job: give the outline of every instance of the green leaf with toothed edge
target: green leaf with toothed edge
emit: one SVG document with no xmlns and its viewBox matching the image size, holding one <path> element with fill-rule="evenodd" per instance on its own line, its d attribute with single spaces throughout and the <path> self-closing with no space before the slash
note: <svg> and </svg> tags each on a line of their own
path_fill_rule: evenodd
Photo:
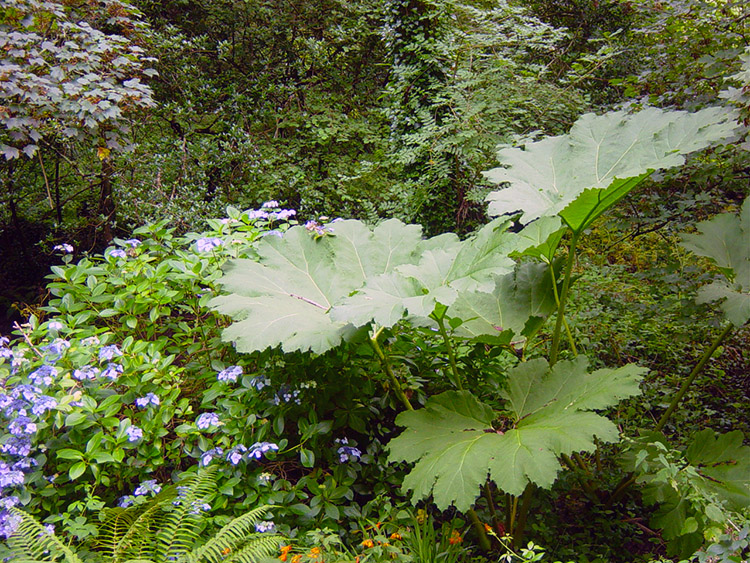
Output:
<svg viewBox="0 0 750 563">
<path fill-rule="evenodd" d="M 722 301 L 721 307 L 727 319 L 736 327 L 740 327 L 750 320 L 750 198 L 746 198 L 739 215 L 731 213 L 721 214 L 709 220 L 696 224 L 698 233 L 683 234 L 682 246 L 697 254 L 711 259 L 725 276 L 725 280 L 718 280 L 700 288 L 696 300 L 699 303 Z"/>
<path fill-rule="evenodd" d="M 240 352 L 252 352 L 280 346 L 287 352 L 296 350 L 322 353 L 340 344 L 351 329 L 346 322 L 335 321 L 327 313 L 332 306 L 363 285 L 366 279 L 391 271 L 400 264 L 416 261 L 423 249 L 420 226 L 406 225 L 397 220 L 387 220 L 372 230 L 362 222 L 349 220 L 330 224 L 332 234 L 315 238 L 302 226 L 290 228 L 282 237 L 265 237 L 257 247 L 259 261 L 243 260 L 229 261 L 220 283 L 228 294 L 213 299 L 210 304 L 214 309 L 233 318 L 235 322 L 222 333 L 225 340 L 233 341 Z"/>
<path fill-rule="evenodd" d="M 594 436 L 605 442 L 617 441 L 618 432 L 613 423 L 590 410 L 605 408 L 639 392 L 638 384 L 645 369 L 630 365 L 615 369 L 602 369 L 588 374 L 588 359 L 581 356 L 572 361 L 560 361 L 551 369 L 544 359 L 531 360 L 509 371 L 509 389 L 506 396 L 508 413 L 501 416 L 467 391 L 450 391 L 430 398 L 423 409 L 400 413 L 395 422 L 405 430 L 388 444 L 390 462 L 403 461 L 416 464 L 404 480 L 403 488 L 412 492 L 413 503 L 432 494 L 437 507 L 446 510 L 452 503 L 461 511 L 469 509 L 480 492 L 480 487 L 489 477 L 504 492 L 519 496 L 529 482 L 547 488 L 552 485 L 561 467 L 558 458 L 561 454 L 595 450 Z"/>
<path fill-rule="evenodd" d="M 622 111 L 602 115 L 586 114 L 579 118 L 567 135 L 546 138 L 519 148 L 507 148 L 499 151 L 498 158 L 502 166 L 484 173 L 494 183 L 507 183 L 508 187 L 488 194 L 489 214 L 496 216 L 521 212 L 520 221 L 525 224 L 542 217 L 559 215 L 572 231 L 580 233 L 605 211 L 622 198 L 653 171 L 683 165 L 686 154 L 723 142 L 732 137 L 737 129 L 736 112 L 724 108 L 712 107 L 693 113 L 648 108 L 632 115 Z"/>
</svg>

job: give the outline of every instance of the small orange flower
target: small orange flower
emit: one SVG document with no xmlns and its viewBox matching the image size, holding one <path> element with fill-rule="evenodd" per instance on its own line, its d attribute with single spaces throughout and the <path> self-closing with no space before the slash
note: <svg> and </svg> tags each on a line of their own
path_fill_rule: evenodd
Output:
<svg viewBox="0 0 750 563">
<path fill-rule="evenodd" d="M 450 538 L 449 539 L 449 543 L 452 545 L 460 544 L 463 540 L 460 534 L 457 530 L 453 530 L 453 531 Z"/>
<path fill-rule="evenodd" d="M 395 532 L 390 535 L 390 539 L 395 540 L 401 540 L 402 538 L 402 536 L 397 532 Z"/>
<path fill-rule="evenodd" d="M 302 554 L 297 554 L 292 558 L 291 563 L 298 563 L 302 558 Z"/>
<path fill-rule="evenodd" d="M 279 556 L 279 560 L 286 563 L 288 555 L 286 553 Z"/>
<path fill-rule="evenodd" d="M 493 531 L 491 526 L 485 523 L 484 525 L 486 532 L 491 532 Z"/>
<path fill-rule="evenodd" d="M 367 539 L 362 542 L 360 544 L 366 548 L 370 548 L 374 547 L 374 543 L 372 539 Z"/>
<path fill-rule="evenodd" d="M 278 559 L 283 562 L 286 562 L 288 557 L 288 553 L 291 551 L 292 547 L 291 545 L 286 545 L 288 546 L 283 546 L 280 548 L 281 554 Z"/>
<path fill-rule="evenodd" d="M 316 558 L 320 556 L 321 554 L 321 549 L 318 547 L 313 547 L 307 555 L 310 558 Z"/>
</svg>

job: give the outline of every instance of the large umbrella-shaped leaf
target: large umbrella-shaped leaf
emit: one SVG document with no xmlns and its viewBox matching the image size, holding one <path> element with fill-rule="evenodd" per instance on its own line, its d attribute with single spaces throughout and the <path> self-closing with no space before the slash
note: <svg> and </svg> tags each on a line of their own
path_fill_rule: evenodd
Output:
<svg viewBox="0 0 750 563">
<path fill-rule="evenodd" d="M 333 236 L 315 237 L 303 227 L 292 227 L 282 238 L 270 236 L 263 239 L 257 249 L 259 261 L 239 260 L 230 261 L 220 282 L 229 294 L 213 299 L 211 304 L 216 310 L 233 318 L 235 322 L 223 332 L 223 339 L 235 342 L 238 350 L 244 352 L 260 351 L 270 347 L 282 346 L 285 351 L 306 350 L 321 353 L 339 344 L 347 329 L 347 323 L 332 320 L 327 312 L 334 304 L 362 286 L 366 279 L 391 271 L 400 264 L 415 261 L 422 251 L 421 228 L 414 225 L 406 225 L 396 220 L 388 220 L 372 230 L 360 221 L 341 221 L 332 225 Z"/>
<path fill-rule="evenodd" d="M 415 462 L 414 467 L 404 480 L 404 489 L 411 490 L 414 502 L 431 494 L 439 508 L 444 509 L 453 504 L 460 510 L 468 510 L 479 493 L 479 488 L 489 477 L 505 492 L 519 496 L 530 481 L 544 487 L 551 487 L 561 467 L 557 456 L 578 451 L 591 451 L 595 448 L 594 435 L 603 441 L 615 441 L 618 436 L 617 429 L 608 419 L 589 411 L 613 405 L 621 399 L 638 393 L 638 384 L 644 369 L 632 366 L 587 373 L 588 362 L 584 356 L 572 361 L 560 361 L 552 369 L 543 358 L 527 362 L 509 372 L 508 416 L 501 416 L 466 391 L 450 391 L 429 399 L 424 409 L 402 412 L 395 422 L 406 429 L 389 443 L 390 461 Z"/>
<path fill-rule="evenodd" d="M 396 267 L 392 272 L 368 279 L 364 286 L 354 295 L 338 304 L 330 313 L 335 320 L 361 326 L 373 321 L 382 326 L 392 326 L 404 317 L 407 312 L 416 317 L 429 317 L 438 303 L 449 307 L 456 299 L 460 291 L 481 290 L 491 292 L 495 285 L 496 276 L 512 272 L 516 264 L 508 255 L 521 249 L 526 242 L 507 230 L 510 222 L 502 220 L 494 220 L 478 231 L 476 235 L 464 241 L 452 240 L 438 248 L 431 239 L 423 242 L 422 248 L 428 247 L 417 261 Z"/>
<path fill-rule="evenodd" d="M 708 221 L 701 222 L 697 226 L 698 233 L 683 235 L 683 246 L 696 254 L 707 257 L 713 260 L 727 279 L 716 281 L 699 289 L 696 300 L 701 303 L 723 300 L 722 309 L 731 323 L 738 327 L 744 325 L 750 318 L 750 197 L 744 202 L 739 216 L 731 213 L 721 214 Z"/>
<path fill-rule="evenodd" d="M 498 156 L 502 167 L 485 172 L 490 181 L 510 184 L 505 188 L 488 195 L 490 215 L 500 215 L 521 212 L 520 222 L 527 223 L 541 217 L 559 215 L 574 232 L 581 232 L 606 210 L 624 196 L 653 171 L 683 165 L 685 155 L 728 139 L 736 131 L 735 112 L 721 108 L 708 108 L 695 113 L 650 108 L 637 113 L 613 112 L 601 116 L 586 114 L 579 118 L 567 135 L 547 138 L 520 148 L 500 149 Z"/>
</svg>

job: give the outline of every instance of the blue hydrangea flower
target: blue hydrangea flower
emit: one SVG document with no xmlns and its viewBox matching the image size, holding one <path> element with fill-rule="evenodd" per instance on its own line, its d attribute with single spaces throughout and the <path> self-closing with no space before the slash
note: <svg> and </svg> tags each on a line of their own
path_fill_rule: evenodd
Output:
<svg viewBox="0 0 750 563">
<path fill-rule="evenodd" d="M 143 430 L 136 426 L 130 426 L 125 431 L 127 436 L 128 442 L 134 443 L 143 438 Z"/>
<path fill-rule="evenodd" d="M 108 345 L 102 347 L 99 352 L 99 359 L 108 361 L 112 359 L 117 356 L 122 356 L 122 353 L 117 345 Z"/>
<path fill-rule="evenodd" d="M 42 416 L 47 411 L 57 407 L 58 403 L 57 400 L 52 397 L 44 395 L 40 395 L 32 404 L 31 411 L 34 415 L 38 416 Z"/>
<path fill-rule="evenodd" d="M 189 509 L 189 514 L 194 515 L 198 515 L 202 512 L 206 512 L 210 511 L 211 507 L 209 504 L 205 503 L 193 502 L 190 511 Z"/>
<path fill-rule="evenodd" d="M 109 363 L 106 369 L 102 372 L 101 376 L 109 379 L 113 381 L 117 379 L 119 375 L 123 373 L 124 369 L 122 365 L 113 363 Z"/>
<path fill-rule="evenodd" d="M 203 413 L 198 417 L 196 421 L 196 425 L 199 429 L 204 430 L 209 428 L 212 426 L 216 426 L 220 425 L 219 419 L 217 413 Z"/>
<path fill-rule="evenodd" d="M 8 431 L 13 435 L 18 437 L 27 434 L 34 434 L 37 430 L 37 425 L 27 416 L 20 414 L 17 417 L 11 420 L 8 426 Z M 19 412 L 25 412 L 24 410 Z"/>
<path fill-rule="evenodd" d="M 251 210 L 247 212 L 248 217 L 250 220 L 259 219 L 267 219 L 269 215 L 268 214 L 267 212 L 260 210 Z"/>
<path fill-rule="evenodd" d="M 136 407 L 143 409 L 148 407 L 149 405 L 158 406 L 160 405 L 160 400 L 158 396 L 151 392 L 150 392 L 144 397 L 136 398 L 135 403 Z"/>
<path fill-rule="evenodd" d="M 271 201 L 264 202 L 261 207 L 264 208 L 269 208 L 271 209 L 280 207 L 278 201 L 274 200 L 269 200 Z"/>
<path fill-rule="evenodd" d="M 278 451 L 279 449 L 278 445 L 274 443 L 266 442 L 258 442 L 251 445 L 249 449 L 247 455 L 251 458 L 260 459 L 269 451 Z"/>
<path fill-rule="evenodd" d="M 99 375 L 100 371 L 98 367 L 87 365 L 73 371 L 72 376 L 75 379 L 80 381 L 89 380 L 94 380 Z"/>
<path fill-rule="evenodd" d="M 124 241 L 124 244 L 130 246 L 131 248 L 135 248 L 141 245 L 142 244 L 140 240 L 133 238 L 134 239 L 129 239 Z"/>
<path fill-rule="evenodd" d="M 47 357 L 49 361 L 55 361 L 61 357 L 68 348 L 72 345 L 66 340 L 58 338 L 50 344 L 41 347 L 41 350 L 45 352 Z"/>
<path fill-rule="evenodd" d="M 265 387 L 270 385 L 270 379 L 264 376 L 256 376 L 250 381 L 250 385 L 258 391 L 262 390 Z"/>
<path fill-rule="evenodd" d="M 242 366 L 231 366 L 219 372 L 217 376 L 218 381 L 227 382 L 236 382 L 239 376 L 241 376 L 243 372 Z"/>
<path fill-rule="evenodd" d="M 126 252 L 122 249 L 116 248 L 118 249 L 114 249 L 108 250 L 104 255 L 109 256 L 115 258 L 126 258 L 127 256 Z"/>
<path fill-rule="evenodd" d="M 66 243 L 62 244 L 53 246 L 53 251 L 59 251 L 63 253 L 64 254 L 70 254 L 74 252 L 74 248 L 69 244 Z"/>
<path fill-rule="evenodd" d="M 255 528 L 256 532 L 262 533 L 273 532 L 275 529 L 275 523 L 272 521 L 263 521 L 256 523 Z"/>
<path fill-rule="evenodd" d="M 53 380 L 58 374 L 57 368 L 44 364 L 29 375 L 29 379 L 36 385 L 43 385 L 48 386 L 52 384 Z"/>
<path fill-rule="evenodd" d="M 223 242 L 221 239 L 214 237 L 208 237 L 196 240 L 196 250 L 199 252 L 207 252 L 223 244 Z"/>
<path fill-rule="evenodd" d="M 291 209 L 284 209 L 276 213 L 276 218 L 280 220 L 287 220 L 292 217 L 296 216 L 297 212 L 295 210 Z"/>
<path fill-rule="evenodd" d="M 0 451 L 7 454 L 22 457 L 30 456 L 31 450 L 31 442 L 29 438 L 25 437 L 18 437 L 12 436 L 11 438 L 0 445 Z"/>
<path fill-rule="evenodd" d="M 118 502 L 118 506 L 122 508 L 127 508 L 133 505 L 135 500 L 133 496 L 129 495 L 121 496 Z"/>
<path fill-rule="evenodd" d="M 245 446 L 240 444 L 236 446 L 229 451 L 225 459 L 230 463 L 235 466 L 239 464 L 242 460 L 245 453 L 249 450 Z"/>
<path fill-rule="evenodd" d="M 210 464 L 214 457 L 221 457 L 223 454 L 223 448 L 217 447 L 204 452 L 200 457 L 199 464 L 200 467 L 205 467 Z"/>
<path fill-rule="evenodd" d="M 161 491 L 162 487 L 155 479 L 144 481 L 137 487 L 133 493 L 134 496 L 144 496 L 150 493 L 154 495 L 158 494 Z"/>
<path fill-rule="evenodd" d="M 340 463 L 345 463 L 349 461 L 359 461 L 362 454 L 360 450 L 354 447 L 342 446 L 338 448 L 337 452 L 339 455 L 339 459 Z"/>
<path fill-rule="evenodd" d="M 23 485 L 24 483 L 24 474 L 20 471 L 14 470 L 4 462 L 0 462 L 0 489 Z"/>
<path fill-rule="evenodd" d="M 60 321 L 55 320 L 49 322 L 47 326 L 48 330 L 55 331 L 63 330 L 64 326 Z"/>
</svg>

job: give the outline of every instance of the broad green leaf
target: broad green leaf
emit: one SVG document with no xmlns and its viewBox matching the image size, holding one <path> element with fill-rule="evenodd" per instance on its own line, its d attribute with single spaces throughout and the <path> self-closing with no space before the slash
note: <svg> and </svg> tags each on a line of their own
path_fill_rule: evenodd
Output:
<svg viewBox="0 0 750 563">
<path fill-rule="evenodd" d="M 517 235 L 524 241 L 520 246 L 524 250 L 520 254 L 534 257 L 543 260 L 549 264 L 553 261 L 555 252 L 567 229 L 563 227 L 560 218 L 556 216 L 548 216 L 535 220 L 524 227 Z"/>
<path fill-rule="evenodd" d="M 574 232 L 580 232 L 654 170 L 670 168 L 684 164 L 684 155 L 721 142 L 732 136 L 737 126 L 734 112 L 721 108 L 708 108 L 695 113 L 650 108 L 634 114 L 612 112 L 601 116 L 586 114 L 577 120 L 568 135 L 547 138 L 520 148 L 501 149 L 497 155 L 502 166 L 484 173 L 492 182 L 510 184 L 505 188 L 488 195 L 490 215 L 501 215 L 522 212 L 520 221 L 525 224 L 541 217 L 559 215 Z"/>
<path fill-rule="evenodd" d="M 491 292 L 495 285 L 495 276 L 513 272 L 516 263 L 508 256 L 526 243 L 514 233 L 507 232 L 508 221 L 494 220 L 483 228 L 473 237 L 462 242 L 450 241 L 445 247 L 437 247 L 428 240 L 421 247 L 433 246 L 423 252 L 418 262 L 404 264 L 395 268 L 394 272 L 367 280 L 363 288 L 354 295 L 338 304 L 331 313 L 335 320 L 361 326 L 373 321 L 382 326 L 392 326 L 408 314 L 420 318 L 429 317 L 438 303 L 449 307 L 462 291 L 480 291 Z"/>
<path fill-rule="evenodd" d="M 744 325 L 750 318 L 750 197 L 744 203 L 739 215 L 728 213 L 718 215 L 710 220 L 698 223 L 697 227 L 698 233 L 682 235 L 683 241 L 682 246 L 697 254 L 711 259 L 719 268 L 727 280 L 716 281 L 699 289 L 696 301 L 702 303 L 724 300 L 721 307 L 729 321 L 737 327 Z"/>
<path fill-rule="evenodd" d="M 531 318 L 544 318 L 554 311 L 555 303 L 549 264 L 526 264 L 518 267 L 516 271 L 497 278 L 494 291 L 490 293 L 476 291 L 459 293 L 456 300 L 448 311 L 447 316 L 463 321 L 454 331 L 454 335 L 486 341 L 490 343 L 507 343 L 511 337 L 519 338 Z"/>
<path fill-rule="evenodd" d="M 236 321 L 221 335 L 225 340 L 234 341 L 240 352 L 260 351 L 270 347 L 282 346 L 285 351 L 306 350 L 321 353 L 339 344 L 351 328 L 346 323 L 333 320 L 327 313 L 332 305 L 363 285 L 366 279 L 392 271 L 397 265 L 415 261 L 421 247 L 421 229 L 417 226 L 404 224 L 396 220 L 388 220 L 372 230 L 359 221 L 342 221 L 331 225 L 335 235 L 315 238 L 302 226 L 290 228 L 282 238 L 271 236 L 264 238 L 257 247 L 258 261 L 246 260 L 230 261 L 220 282 L 229 294 L 211 300 L 211 306 L 221 313 L 231 316 Z"/>
<path fill-rule="evenodd" d="M 450 391 L 429 399 L 424 409 L 402 412 L 395 421 L 406 429 L 389 443 L 389 461 L 415 462 L 414 467 L 404 480 L 404 489 L 411 490 L 414 502 L 431 494 L 439 508 L 444 509 L 453 504 L 461 511 L 471 506 L 488 476 L 505 492 L 519 496 L 530 481 L 544 488 L 552 486 L 560 467 L 558 456 L 576 451 L 592 451 L 595 447 L 594 436 L 605 442 L 618 440 L 617 428 L 603 416 L 587 411 L 612 405 L 622 398 L 638 393 L 638 383 L 644 370 L 633 366 L 587 374 L 587 359 L 580 357 L 576 360 L 558 362 L 552 370 L 543 358 L 525 363 L 509 371 L 508 416 L 501 417 L 467 391 Z"/>
<path fill-rule="evenodd" d="M 743 445 L 744 436 L 742 432 L 737 430 L 724 434 L 718 434 L 709 429 L 704 429 L 695 435 L 685 453 L 685 457 L 690 464 L 697 468 L 698 472 L 703 478 L 694 482 L 697 488 L 708 494 L 714 494 L 728 503 L 728 507 L 733 510 L 742 510 L 750 505 L 750 447 Z"/>
</svg>

